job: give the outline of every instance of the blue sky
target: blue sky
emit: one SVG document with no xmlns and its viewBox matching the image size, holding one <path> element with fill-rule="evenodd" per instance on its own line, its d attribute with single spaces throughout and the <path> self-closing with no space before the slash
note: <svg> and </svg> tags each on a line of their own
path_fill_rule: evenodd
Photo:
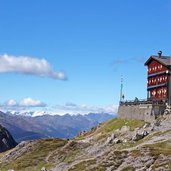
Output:
<svg viewBox="0 0 171 171">
<path fill-rule="evenodd" d="M 171 35 L 171 0 L 139 0 L 131 0 L 127 1 L 123 0 L 88 0 L 84 1 L 76 0 L 65 0 L 61 1 L 55 0 L 12 0 L 0 0 L 0 39 L 1 43 L 0 54 L 0 61 L 9 59 L 0 65 L 0 78 L 1 82 L 0 101 L 2 109 L 10 106 L 16 109 L 20 107 L 40 107 L 59 112 L 57 108 L 71 110 L 75 107 L 73 112 L 88 111 L 92 109 L 102 110 L 106 108 L 115 111 L 119 101 L 120 81 L 121 74 L 124 78 L 124 91 L 126 99 L 134 99 L 135 97 L 146 98 L 146 69 L 144 65 L 145 60 L 151 55 L 156 54 L 161 49 L 164 55 L 171 55 L 171 49 L 170 45 Z M 22 61 L 25 56 L 28 60 L 32 60 L 33 68 L 35 60 L 40 64 L 44 58 L 47 67 L 51 67 L 44 72 L 42 64 L 38 70 L 31 68 L 31 71 L 25 70 Z M 58 74 L 60 72 L 69 79 L 65 80 L 54 77 L 54 73 Z M 17 62 L 17 58 L 22 59 Z M 12 99 L 11 103 L 7 103 Z"/>
</svg>

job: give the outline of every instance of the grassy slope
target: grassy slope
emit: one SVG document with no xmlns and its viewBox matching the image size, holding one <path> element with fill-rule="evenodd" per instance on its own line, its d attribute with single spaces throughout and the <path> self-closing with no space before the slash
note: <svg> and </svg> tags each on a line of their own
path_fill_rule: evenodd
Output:
<svg viewBox="0 0 171 171">
<path fill-rule="evenodd" d="M 58 139 L 48 139 L 44 140 L 38 140 L 34 148 L 32 149 L 30 149 L 30 151 L 21 156 L 12 162 L 6 163 L 1 166 L 2 171 L 5 171 L 9 169 L 13 169 L 16 171 L 30 171 L 28 170 L 35 171 L 39 170 L 44 166 L 46 166 L 48 168 L 52 166 L 53 164 L 45 161 L 50 152 L 58 149 L 64 146 L 67 142 L 66 140 Z"/>
<path fill-rule="evenodd" d="M 128 126 L 132 129 L 134 129 L 138 127 L 142 127 L 144 125 L 144 121 L 138 120 L 132 120 L 120 119 L 116 118 L 118 119 L 113 119 L 106 122 L 105 122 L 98 127 L 92 128 L 92 130 L 76 137 L 76 139 L 82 139 L 93 136 L 94 135 L 100 134 L 105 135 L 106 135 L 111 132 L 121 128 L 124 126 Z"/>
<path fill-rule="evenodd" d="M 133 120 L 117 119 L 113 119 L 111 120 L 106 122 L 95 128 L 92 128 L 92 130 L 76 137 L 64 150 L 61 150 L 67 142 L 67 140 L 53 139 L 42 140 L 38 140 L 36 146 L 28 152 L 16 159 L 12 162 L 3 164 L 2 168 L 1 166 L 2 171 L 8 170 L 9 169 L 13 169 L 16 171 L 26 171 L 30 170 L 35 171 L 40 170 L 41 167 L 46 166 L 46 168 L 51 168 L 55 162 L 55 158 L 59 158 L 61 162 L 65 162 L 67 163 L 71 162 L 76 159 L 80 151 L 79 152 L 79 147 L 77 147 L 77 140 L 86 139 L 84 138 L 95 136 L 93 135 L 98 135 L 103 137 L 111 133 L 111 132 L 124 126 L 129 126 L 133 129 L 138 127 L 142 127 L 145 123 L 143 121 Z M 81 170 L 86 168 L 87 164 L 92 164 L 90 163 L 95 161 L 94 160 L 90 161 L 84 162 L 79 163 L 81 164 L 77 164 L 74 170 L 79 170 L 81 167 Z M 46 160 L 47 156 L 51 153 L 53 153 L 53 154 L 48 161 Z"/>
</svg>

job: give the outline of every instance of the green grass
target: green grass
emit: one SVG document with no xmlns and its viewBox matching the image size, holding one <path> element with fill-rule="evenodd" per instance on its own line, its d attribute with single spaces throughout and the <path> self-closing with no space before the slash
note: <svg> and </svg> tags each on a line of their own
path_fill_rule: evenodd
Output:
<svg viewBox="0 0 171 171">
<path fill-rule="evenodd" d="M 83 139 L 87 137 L 89 137 L 95 134 L 97 135 L 97 134 L 101 133 L 101 137 L 106 137 L 104 136 L 108 134 L 106 133 L 109 133 L 118 129 L 122 128 L 124 126 L 128 126 L 132 129 L 134 129 L 138 127 L 142 127 L 145 123 L 144 121 L 140 120 L 129 120 L 117 118 L 110 120 L 102 124 L 101 124 L 99 128 L 98 127 L 94 128 L 90 131 L 85 133 L 82 135 L 77 136 L 76 139 Z"/>
<path fill-rule="evenodd" d="M 63 147 L 68 141 L 67 140 L 53 139 L 49 139 L 45 140 L 38 140 L 36 145 L 31 150 L 24 154 L 14 161 L 10 163 L 3 164 L 1 168 L 2 171 L 5 171 L 9 169 L 13 169 L 16 171 L 28 171 L 30 170 L 35 171 L 39 170 L 44 166 L 50 169 L 53 165 L 53 163 L 60 162 L 64 162 L 68 163 L 74 161 L 76 157 L 80 156 L 81 150 L 85 147 L 79 147 L 79 144 L 74 140 L 68 145 L 66 145 L 64 149 L 59 147 Z M 103 138 L 113 131 L 114 131 L 123 127 L 124 126 L 128 126 L 132 129 L 134 129 L 138 127 L 142 127 L 144 125 L 144 121 L 136 120 L 114 119 L 111 120 L 106 122 L 97 127 L 93 128 L 91 131 L 87 132 L 84 134 L 77 137 L 75 138 L 78 139 L 83 139 L 86 137 L 90 137 L 96 135 L 98 135 L 97 139 L 98 137 Z M 80 163 L 75 167 L 81 170 L 93 161 L 85 161 L 87 162 Z M 50 155 L 48 162 L 44 159 L 48 156 L 50 152 L 53 152 L 53 155 Z M 136 144 L 134 143 L 135 144 L 129 144 L 129 146 L 132 146 Z M 99 167 L 99 170 L 104 170 L 102 166 L 101 169 Z M 140 143 L 141 141 L 137 142 L 136 143 Z"/>
<path fill-rule="evenodd" d="M 168 167 L 171 171 L 171 163 L 170 164 L 169 162 Z"/>
<path fill-rule="evenodd" d="M 163 131 L 159 131 L 153 134 L 153 136 L 158 136 L 166 134 L 170 132 L 171 132 L 171 129 L 168 129 L 168 130 L 161 132 Z"/>
<path fill-rule="evenodd" d="M 158 136 L 166 134 L 171 131 L 171 130 L 169 130 L 162 132 L 160 131 L 153 134 L 149 135 L 146 137 L 138 141 L 129 142 L 124 144 L 119 145 L 119 149 L 125 149 L 129 148 L 134 147 L 142 143 L 152 139 L 154 136 Z"/>
<path fill-rule="evenodd" d="M 122 163 L 125 157 L 127 157 L 128 153 L 127 151 L 113 151 L 112 153 L 108 152 L 104 155 L 107 157 L 100 157 L 96 159 L 91 159 L 82 161 L 75 165 L 71 168 L 70 167 L 69 171 L 83 171 L 81 170 L 88 171 L 106 171 L 106 168 L 110 168 L 109 167 L 113 170 L 116 170 Z"/>
<path fill-rule="evenodd" d="M 155 157 L 157 157 L 161 154 L 165 155 L 166 156 L 171 155 L 171 141 L 164 141 L 166 142 L 162 142 L 154 144 L 146 145 L 146 147 L 148 147 L 150 151 L 150 154 Z"/>
<path fill-rule="evenodd" d="M 128 142 L 124 144 L 119 144 L 118 147 L 119 150 L 122 150 L 134 147 L 144 142 L 146 140 L 142 139 L 138 141 L 134 141 Z"/>
<path fill-rule="evenodd" d="M 152 169 L 156 170 L 154 169 L 156 168 L 163 167 L 167 170 L 171 170 L 171 166 L 170 161 L 168 163 L 167 159 L 164 163 L 164 161 L 159 159 L 159 157 L 161 154 L 165 156 L 170 156 L 171 158 L 171 141 L 164 141 L 166 142 L 161 142 L 154 144 L 150 144 L 143 146 L 149 150 L 149 155 L 156 159 L 156 161 L 152 167 Z M 145 141 L 146 140 L 141 140 L 139 141 L 134 143 L 130 143 L 124 146 L 122 146 L 122 149 L 127 149 L 125 148 L 136 146 L 141 143 Z M 133 158 L 139 157 L 144 154 L 139 150 L 134 150 L 132 151 L 131 152 L 131 156 L 135 157 Z M 164 133 L 166 133 L 165 131 Z M 156 135 L 158 135 L 157 133 Z"/>
<path fill-rule="evenodd" d="M 128 166 L 127 166 L 120 171 L 135 171 L 134 167 L 130 165 Z"/>
<path fill-rule="evenodd" d="M 85 170 L 89 171 L 89 168 L 88 170 L 86 169 L 88 166 L 96 164 L 96 160 L 94 159 L 90 159 L 92 160 L 83 161 L 75 165 L 67 171 L 80 171 Z"/>
<path fill-rule="evenodd" d="M 53 161 L 51 162 L 56 163 L 55 161 L 69 163 L 73 162 L 80 154 L 80 153 L 83 148 L 83 147 L 80 146 L 79 143 L 75 142 L 77 141 L 72 140 L 70 141 L 69 141 L 67 145 L 63 148 L 59 149 L 60 150 L 54 151 L 54 153 L 49 157 L 49 161 Z"/>
<path fill-rule="evenodd" d="M 131 156 L 135 158 L 139 157 L 143 155 L 140 150 L 134 150 L 132 151 L 131 152 Z"/>
<path fill-rule="evenodd" d="M 107 133 L 115 130 L 118 129 L 122 128 L 124 126 L 128 126 L 132 129 L 134 129 L 138 127 L 142 127 L 143 126 L 145 122 L 140 120 L 134 120 L 118 119 L 113 119 L 105 123 L 104 124 L 101 128 L 100 131 Z"/>
<path fill-rule="evenodd" d="M 164 161 L 161 159 L 160 158 L 161 153 L 162 155 L 171 157 L 171 141 L 166 141 L 164 142 L 157 143 L 155 144 L 145 145 L 145 148 L 146 146 L 149 150 L 149 153 L 152 157 L 156 159 L 155 163 L 153 164 L 152 169 L 155 170 L 157 168 L 162 167 L 166 169 L 167 170 L 171 170 L 171 166 L 170 161 L 166 160 L 167 161 Z"/>
<path fill-rule="evenodd" d="M 171 170 L 171 166 L 170 161 L 163 161 L 165 162 L 161 161 L 159 161 L 155 162 L 155 163 L 152 167 L 153 171 L 154 170 L 157 168 L 161 167 L 165 169 L 166 170 L 170 171 Z"/>
<path fill-rule="evenodd" d="M 31 171 L 29 170 L 35 171 L 39 170 L 44 166 L 48 168 L 49 168 L 54 164 L 49 162 L 49 163 L 45 161 L 45 159 L 51 151 L 55 150 L 65 145 L 67 141 L 66 140 L 58 139 L 48 139 L 44 140 L 38 140 L 36 146 L 34 146 L 34 148 L 29 150 L 28 152 L 24 154 L 20 157 L 14 161 L 9 163 L 4 164 L 1 168 L 2 171 L 5 171 L 9 169 L 13 169 L 16 171 Z"/>
</svg>

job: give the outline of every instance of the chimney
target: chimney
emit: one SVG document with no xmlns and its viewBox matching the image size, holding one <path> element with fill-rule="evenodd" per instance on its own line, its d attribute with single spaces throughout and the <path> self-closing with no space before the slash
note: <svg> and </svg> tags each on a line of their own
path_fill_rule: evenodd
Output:
<svg viewBox="0 0 171 171">
<path fill-rule="evenodd" d="M 158 57 L 161 58 L 162 54 L 162 51 L 159 51 L 158 53 Z"/>
</svg>

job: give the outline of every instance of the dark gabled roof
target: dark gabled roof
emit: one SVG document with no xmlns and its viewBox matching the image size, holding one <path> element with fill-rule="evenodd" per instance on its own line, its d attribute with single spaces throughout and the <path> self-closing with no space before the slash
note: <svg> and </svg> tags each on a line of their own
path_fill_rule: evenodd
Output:
<svg viewBox="0 0 171 171">
<path fill-rule="evenodd" d="M 151 56 L 145 63 L 145 65 L 149 65 L 147 64 L 153 59 L 157 61 L 166 66 L 171 66 L 171 56 L 160 56 L 162 57 L 156 56 Z"/>
</svg>

